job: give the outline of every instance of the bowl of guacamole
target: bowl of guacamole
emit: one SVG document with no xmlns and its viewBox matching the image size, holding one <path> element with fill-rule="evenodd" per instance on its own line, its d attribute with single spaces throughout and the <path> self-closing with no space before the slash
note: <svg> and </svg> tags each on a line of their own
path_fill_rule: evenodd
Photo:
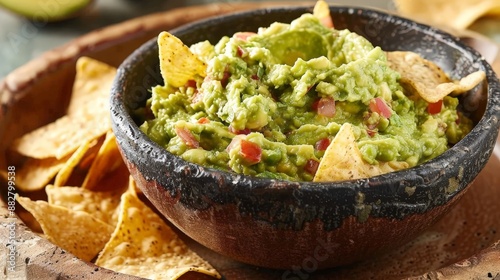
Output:
<svg viewBox="0 0 500 280">
<path fill-rule="evenodd" d="M 498 80 L 490 67 L 479 54 L 449 34 L 384 12 L 352 7 L 324 6 L 317 5 L 313 7 L 292 7 L 247 11 L 197 22 L 160 34 L 137 50 L 120 66 L 112 91 L 111 107 L 113 128 L 123 156 L 139 187 L 158 210 L 179 229 L 204 246 L 240 261 L 259 266 L 282 269 L 301 266 L 312 257 L 317 269 L 349 264 L 401 244 L 430 225 L 459 198 L 484 166 L 492 151 L 499 127 L 500 103 Z"/>
</svg>

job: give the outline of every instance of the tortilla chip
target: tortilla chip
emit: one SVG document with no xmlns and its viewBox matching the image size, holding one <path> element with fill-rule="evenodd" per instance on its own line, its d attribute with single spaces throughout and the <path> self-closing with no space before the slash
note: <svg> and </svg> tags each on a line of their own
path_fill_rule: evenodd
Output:
<svg viewBox="0 0 500 280">
<path fill-rule="evenodd" d="M 67 114 L 72 115 L 85 114 L 105 111 L 109 113 L 109 99 L 110 91 L 116 72 L 116 68 L 104 63 L 88 57 L 80 57 L 76 63 L 76 75 L 70 102 L 67 109 Z"/>
<path fill-rule="evenodd" d="M 44 201 L 32 201 L 31 199 L 23 197 L 16 197 L 19 204 L 32 214 L 40 224 L 47 239 L 56 245 L 85 261 L 91 261 L 105 245 L 109 239 L 113 231 L 113 227 L 93 217 L 87 213 L 79 211 L 74 211 L 63 207 L 51 205 Z"/>
<path fill-rule="evenodd" d="M 167 224 L 132 192 L 127 191 L 122 197 L 121 211 L 118 224 L 111 238 L 97 259 L 96 264 L 109 269 L 123 273 L 151 279 L 176 279 L 189 272 L 197 272 L 219 278 L 220 274 L 210 265 L 187 247 L 184 243 Z"/>
<path fill-rule="evenodd" d="M 51 123 L 37 129 L 15 140 L 13 150 L 23 155 L 34 158 L 46 158 L 53 157 L 60 159 L 75 151 L 75 150 L 86 142 L 93 140 L 104 134 L 111 129 L 111 123 L 109 113 L 109 93 L 116 71 L 117 70 L 93 59 L 83 58 L 78 61 L 77 78 L 68 114 Z"/>
<path fill-rule="evenodd" d="M 27 159 L 21 168 L 17 171 L 16 182 L 18 190 L 27 192 L 36 191 L 42 189 L 49 183 L 64 166 L 69 157 L 61 159 L 52 158 L 36 159 L 31 158 Z"/>
<path fill-rule="evenodd" d="M 429 103 L 434 103 L 442 100 L 445 96 L 462 94 L 470 90 L 479 84 L 486 76 L 483 71 L 479 71 L 472 73 L 458 81 L 452 81 L 442 69 L 433 62 L 425 59 L 413 52 L 398 51 L 387 52 L 388 63 L 391 68 L 399 72 L 401 76 L 400 81 L 401 84 L 409 93 L 416 94 Z"/>
<path fill-rule="evenodd" d="M 417 1 L 403 0 L 395 0 L 395 4 L 398 11 L 401 15 L 427 24 L 451 27 L 457 29 L 465 29 L 479 18 L 488 15 L 500 15 L 500 2 L 497 0 L 457 0 L 453 1 L 445 0 L 421 0 Z"/>
<path fill-rule="evenodd" d="M 71 156 L 64 164 L 57 174 L 54 183 L 55 186 L 63 186 L 68 180 L 71 175 L 72 172 L 77 165 L 78 165 L 89 149 L 91 145 L 90 146 L 90 141 L 87 141 L 74 152 Z"/>
<path fill-rule="evenodd" d="M 191 51 L 182 41 L 173 35 L 167 32 L 161 32 L 158 37 L 159 54 L 161 75 L 167 84 L 174 87 L 180 87 L 185 85 L 189 80 L 193 80 L 197 75 L 203 77 L 206 75 L 206 71 L 207 65 L 194 54 Z"/>
<path fill-rule="evenodd" d="M 355 136 L 350 123 L 344 123 L 331 143 L 327 148 L 323 157 L 320 163 L 313 181 L 318 182 L 333 181 L 350 180 L 363 178 L 367 178 L 394 171 L 408 168 L 407 162 L 386 162 L 375 165 L 370 164 L 364 161 L 361 153 L 355 141 Z"/>
<path fill-rule="evenodd" d="M 80 146 L 90 140 L 95 139 L 111 128 L 107 120 L 96 119 L 90 120 L 72 118 L 68 116 L 64 116 L 53 122 L 24 135 L 15 141 L 13 149 L 23 155 L 30 157 L 39 159 L 53 157 L 60 159 L 75 151 Z"/>
<path fill-rule="evenodd" d="M 117 169 L 120 165 L 124 164 L 116 142 L 116 138 L 113 132 L 107 131 L 106 137 L 97 154 L 97 155 L 92 164 L 83 183 L 82 188 L 94 189 L 99 181 L 107 174 Z"/>
<path fill-rule="evenodd" d="M 334 25 L 332 20 L 328 3 L 322 0 L 320 0 L 316 2 L 316 3 L 313 10 L 313 15 L 320 20 L 321 23 L 325 26 L 329 28 L 334 28 Z"/>
<path fill-rule="evenodd" d="M 45 188 L 48 198 L 48 203 L 51 205 L 64 207 L 76 211 L 83 211 L 100 220 L 110 225 L 115 226 L 117 222 L 118 218 L 117 210 L 120 203 L 120 197 L 126 189 L 104 192 L 95 192 L 85 189 L 77 187 L 70 187 L 66 186 L 62 187 L 57 187 L 53 185 L 49 185 Z"/>
<path fill-rule="evenodd" d="M 138 187 L 136 182 L 130 174 L 129 176 L 129 180 L 128 191 L 132 193 L 133 194 L 137 195 L 141 194 L 141 195 L 143 194 L 141 189 Z"/>
<path fill-rule="evenodd" d="M 126 165 L 123 162 L 118 168 L 111 172 L 106 174 L 101 180 L 96 183 L 94 187 L 89 190 L 96 191 L 102 191 L 104 192 L 125 189 L 129 186 L 129 180 L 130 174 Z"/>
</svg>

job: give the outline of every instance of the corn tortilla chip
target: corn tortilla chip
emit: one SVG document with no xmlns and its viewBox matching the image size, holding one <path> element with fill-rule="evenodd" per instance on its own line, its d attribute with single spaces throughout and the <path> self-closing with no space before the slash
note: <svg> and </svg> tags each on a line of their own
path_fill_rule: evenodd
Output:
<svg viewBox="0 0 500 280">
<path fill-rule="evenodd" d="M 331 16 L 329 6 L 325 1 L 321 0 L 320 0 L 316 2 L 316 3 L 313 10 L 313 15 L 320 20 L 321 23 L 325 26 L 331 28 L 335 27 L 334 26 Z"/>
<path fill-rule="evenodd" d="M 167 84 L 173 87 L 180 87 L 185 85 L 190 80 L 194 79 L 197 75 L 203 77 L 206 75 L 206 71 L 207 65 L 194 54 L 191 51 L 180 39 L 167 32 L 161 32 L 158 37 L 159 54 L 161 75 Z"/>
<path fill-rule="evenodd" d="M 140 200 L 133 192 L 127 191 L 122 197 L 121 211 L 118 224 L 111 238 L 97 259 L 96 264 L 109 269 L 123 273 L 151 279 L 177 279 L 186 273 L 194 271 L 218 278 L 221 277 L 217 271 L 195 253 L 188 248 L 185 244 L 163 220 Z"/>
<path fill-rule="evenodd" d="M 15 141 L 13 149 L 23 155 L 34 158 L 45 158 L 54 157 L 60 159 L 73 152 L 80 146 L 87 141 L 97 138 L 105 133 L 110 128 L 108 120 L 92 120 L 76 119 L 68 116 L 64 116 L 53 122 L 24 135 Z"/>
<path fill-rule="evenodd" d="M 92 164 L 83 183 L 82 188 L 93 189 L 95 188 L 97 183 L 107 174 L 117 169 L 120 165 L 124 164 L 116 142 L 116 138 L 113 132 L 107 131 L 106 137 L 97 154 L 97 155 Z"/>
<path fill-rule="evenodd" d="M 71 155 L 71 156 L 64 164 L 57 174 L 55 178 L 54 185 L 57 186 L 63 186 L 68 180 L 74 168 L 78 165 L 89 149 L 91 145 L 90 142 L 92 141 L 88 141 L 84 143 Z"/>
<path fill-rule="evenodd" d="M 129 180 L 130 174 L 126 165 L 123 162 L 118 168 L 111 172 L 106 174 L 101 180 L 97 182 L 95 186 L 89 190 L 96 191 L 104 191 L 102 192 L 111 191 L 126 189 L 129 185 Z"/>
<path fill-rule="evenodd" d="M 135 195 L 142 194 L 142 190 L 140 190 L 135 181 L 131 175 L 129 175 L 129 180 L 128 191 Z"/>
<path fill-rule="evenodd" d="M 70 102 L 70 107 L 68 114 L 19 138 L 14 141 L 13 150 L 25 156 L 36 158 L 44 158 L 53 157 L 60 159 L 75 151 L 79 147 L 88 141 L 96 139 L 111 129 L 111 123 L 109 113 L 109 93 L 112 81 L 116 73 L 116 69 L 94 60 L 82 58 L 77 69 L 77 79 L 75 82 L 76 86 L 73 98 Z M 77 86 L 80 84 L 84 86 Z"/>
<path fill-rule="evenodd" d="M 17 173 L 16 180 L 17 188 L 22 191 L 28 192 L 32 191 L 36 191 L 42 189 L 52 180 L 65 164 L 69 157 L 61 159 L 52 158 L 37 159 L 31 158 L 27 159 Z"/>
<path fill-rule="evenodd" d="M 465 29 L 479 18 L 486 15 L 500 15 L 500 1 L 496 0 L 421 0 L 417 1 L 403 0 L 395 0 L 396 7 L 399 13 L 404 16 L 428 24 L 451 27 L 457 29 Z"/>
<path fill-rule="evenodd" d="M 25 197 L 16 197 L 19 204 L 32 214 L 40 224 L 47 239 L 61 248 L 70 252 L 82 260 L 89 261 L 93 259 L 105 245 L 109 239 L 113 231 L 113 227 L 93 217 L 87 213 L 80 211 L 74 211 L 63 207 L 51 205 L 44 201 L 34 201 Z"/>
<path fill-rule="evenodd" d="M 74 168 L 72 173 L 65 185 L 72 186 L 81 186 L 87 174 L 103 143 L 105 138 L 105 134 L 96 140 L 91 142 L 91 146 L 76 167 Z"/>
<path fill-rule="evenodd" d="M 399 72 L 401 76 L 400 81 L 401 84 L 409 93 L 416 94 L 429 103 L 434 103 L 442 100 L 445 96 L 462 94 L 472 89 L 485 79 L 485 74 L 482 70 L 472 73 L 458 81 L 452 81 L 442 69 L 433 62 L 425 59 L 413 52 L 399 51 L 387 52 L 388 63 L 391 68 Z"/>
<path fill-rule="evenodd" d="M 386 162 L 373 165 L 368 163 L 363 160 L 362 155 L 355 141 L 355 136 L 350 123 L 344 123 L 341 127 L 331 144 L 328 146 L 317 170 L 314 180 L 316 182 L 350 180 L 371 177 L 409 167 L 406 162 Z"/>
<path fill-rule="evenodd" d="M 104 192 L 96 192 L 78 187 L 71 187 L 67 186 L 61 187 L 57 187 L 53 185 L 47 185 L 46 190 L 49 205 L 52 205 L 64 207 L 76 211 L 83 211 L 100 220 L 110 225 L 115 226 L 118 219 L 117 210 L 120 203 L 120 197 L 126 189 Z"/>
<path fill-rule="evenodd" d="M 67 115 L 89 114 L 93 114 L 96 112 L 109 112 L 109 94 L 116 72 L 116 68 L 104 63 L 88 57 L 80 57 L 76 63 L 76 75 L 70 102 L 67 109 Z"/>
</svg>

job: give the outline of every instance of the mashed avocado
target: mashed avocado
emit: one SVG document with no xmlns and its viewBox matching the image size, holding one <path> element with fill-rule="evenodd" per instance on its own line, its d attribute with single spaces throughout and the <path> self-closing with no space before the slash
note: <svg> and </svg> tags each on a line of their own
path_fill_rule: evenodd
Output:
<svg viewBox="0 0 500 280">
<path fill-rule="evenodd" d="M 407 162 L 410 167 L 426 161 L 442 153 L 468 133 L 472 126 L 472 122 L 457 111 L 458 99 L 448 96 L 436 105 L 406 93 L 399 82 L 399 73 L 389 68 L 384 51 L 361 36 L 347 30 L 337 30 L 323 26 L 317 18 L 310 14 L 304 14 L 290 24 L 276 23 L 255 33 L 238 33 L 230 37 L 224 37 L 215 46 L 206 41 L 192 45 L 189 49 L 208 65 L 206 77 L 195 77 L 184 86 L 178 88 L 167 85 L 154 87 L 148 106 L 154 116 L 141 126 L 142 130 L 157 143 L 188 161 L 211 167 L 250 175 L 310 182 L 327 147 L 343 123 L 348 122 L 354 125 L 358 146 L 365 161 L 372 164 L 394 161 Z"/>
</svg>

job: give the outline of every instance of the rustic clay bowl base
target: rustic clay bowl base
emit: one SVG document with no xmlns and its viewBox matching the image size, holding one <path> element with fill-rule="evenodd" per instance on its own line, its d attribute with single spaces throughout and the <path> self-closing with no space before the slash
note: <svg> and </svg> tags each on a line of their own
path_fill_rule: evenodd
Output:
<svg viewBox="0 0 500 280">
<path fill-rule="evenodd" d="M 184 236 L 187 243 L 214 266 L 228 279 L 398 279 L 421 275 L 427 279 L 458 276 L 467 279 L 478 277 L 482 279 L 492 279 L 500 274 L 500 206 L 498 202 L 500 196 L 500 157 L 495 153 L 469 190 L 458 202 L 456 206 L 431 228 L 407 244 L 397 249 L 364 262 L 341 268 L 316 271 L 314 258 L 306 259 L 301 267 L 295 267 L 288 270 L 271 270 L 254 267 L 233 261 L 209 250 Z M 0 168 L 5 171 L 9 164 L 6 160 L 4 151 L 15 137 L 55 119 L 63 114 L 63 101 L 68 99 L 74 77 L 74 65 L 77 57 L 87 55 L 117 66 L 130 52 L 162 30 L 167 30 L 189 21 L 231 11 L 267 6 L 271 4 L 219 4 L 175 10 L 135 20 L 88 35 L 40 58 L 11 74 L 0 86 L 0 99 L 2 103 L 0 110 Z M 23 224 L 23 218 L 29 223 L 31 217 L 21 212 L 17 216 L 10 216 L 5 203 L 6 182 L 2 182 L 2 195 L 5 200 L 0 200 L 0 240 L 7 240 L 10 232 L 9 223 L 15 223 L 17 242 L 16 275 L 30 279 L 55 279 L 60 276 L 64 278 L 108 279 L 137 279 L 106 270 L 84 262 L 55 246 Z M 5 274 L 7 250 L 3 245 L 0 253 L 1 275 Z M 500 149 L 500 141 L 497 141 L 496 150 Z M 52 88 L 50 95 L 46 88 Z"/>
</svg>

